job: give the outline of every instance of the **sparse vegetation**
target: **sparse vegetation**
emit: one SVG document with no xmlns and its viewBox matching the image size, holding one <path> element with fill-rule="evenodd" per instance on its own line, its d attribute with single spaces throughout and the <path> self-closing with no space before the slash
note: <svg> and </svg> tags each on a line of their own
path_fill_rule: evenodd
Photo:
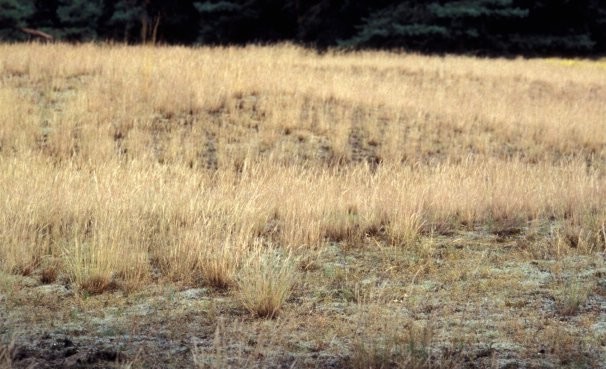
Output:
<svg viewBox="0 0 606 369">
<path fill-rule="evenodd" d="M 606 71 L 604 61 L 510 60 L 381 53 L 316 53 L 291 46 L 231 48 L 130 47 L 117 45 L 29 45 L 0 45 L 0 304 L 0 337 L 15 331 L 21 354 L 16 368 L 44 359 L 61 368 L 70 357 L 92 363 L 136 360 L 144 367 L 164 361 L 175 367 L 191 367 L 193 350 L 199 367 L 233 367 L 252 362 L 258 367 L 303 367 L 417 368 L 534 366 L 605 362 L 602 343 L 606 238 Z M 241 340 L 211 351 L 214 332 L 223 340 Z M 574 345 L 575 355 L 557 358 L 557 350 Z M 238 328 L 224 330 L 222 319 L 239 321 Z M 361 330 L 360 312 L 375 308 Z M 257 344 L 262 334 L 271 335 L 271 345 Z M 555 329 L 566 333 L 566 342 L 558 341 Z M 537 330 L 547 339 L 538 342 Z"/>
<path fill-rule="evenodd" d="M 271 367 L 280 360 L 281 353 L 273 348 L 276 330 L 289 328 L 279 321 L 276 326 L 260 325 L 252 333 L 243 327 L 241 322 L 227 323 L 222 319 L 217 322 L 211 345 L 204 347 L 197 341 L 192 342 L 192 351 L 194 364 L 198 369 L 249 368 L 264 368 Z"/>
<path fill-rule="evenodd" d="M 385 320 L 375 317 L 371 324 L 382 324 L 382 327 L 363 327 L 363 331 L 357 336 L 352 350 L 351 367 L 357 369 L 408 368 L 415 369 L 449 367 L 447 368 L 455 368 L 455 366 L 442 366 L 438 363 L 433 363 L 431 348 L 432 332 L 430 326 L 418 327 L 413 324 L 404 322 L 400 319 L 392 319 Z M 368 336 L 369 333 L 377 336 Z"/>
</svg>

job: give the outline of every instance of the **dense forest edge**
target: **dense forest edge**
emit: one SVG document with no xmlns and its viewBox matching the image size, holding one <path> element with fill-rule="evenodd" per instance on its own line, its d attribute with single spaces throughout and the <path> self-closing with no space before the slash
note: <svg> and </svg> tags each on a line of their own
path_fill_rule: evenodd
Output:
<svg viewBox="0 0 606 369">
<path fill-rule="evenodd" d="M 460 53 L 473 55 L 524 56 L 603 56 L 606 52 L 606 2 L 599 0 L 438 0 L 431 1 L 355 0 L 215 0 L 211 1 L 105 0 L 0 0 L 0 41 L 13 42 L 36 40 L 77 42 L 104 41 L 134 44 L 155 43 L 174 45 L 236 45 L 290 42 L 318 49 L 339 48 L 350 50 L 369 49 L 392 49 L 431 53 Z"/>
</svg>

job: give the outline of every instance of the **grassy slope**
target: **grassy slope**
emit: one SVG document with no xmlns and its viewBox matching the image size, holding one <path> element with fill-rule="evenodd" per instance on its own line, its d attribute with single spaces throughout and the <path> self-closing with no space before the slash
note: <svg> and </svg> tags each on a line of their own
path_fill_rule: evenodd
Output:
<svg viewBox="0 0 606 369">
<path fill-rule="evenodd" d="M 494 60 L 371 53 L 320 56 L 294 47 L 206 49 L 47 45 L 0 45 L 0 301 L 8 308 L 0 312 L 0 332 L 5 343 L 15 339 L 12 364 L 0 354 L 0 365 L 23 367 L 33 363 L 61 366 L 101 367 L 105 365 L 162 366 L 236 367 L 293 365 L 297 367 L 506 367 L 512 365 L 535 367 L 594 367 L 604 361 L 606 213 L 606 73 L 603 62 L 552 60 Z"/>
</svg>

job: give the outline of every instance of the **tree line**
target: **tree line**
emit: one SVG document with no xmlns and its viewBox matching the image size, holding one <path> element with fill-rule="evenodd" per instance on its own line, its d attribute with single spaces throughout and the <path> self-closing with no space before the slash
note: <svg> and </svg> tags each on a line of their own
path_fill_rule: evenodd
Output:
<svg viewBox="0 0 606 369">
<path fill-rule="evenodd" d="M 259 43 L 292 42 L 322 49 L 337 47 L 349 49 L 375 48 L 411 50 L 432 53 L 454 52 L 481 55 L 603 55 L 606 50 L 606 0 L 433 0 L 427 1 L 405 0 L 213 0 L 202 1 L 184 0 L 165 1 L 157 0 L 0 0 L 0 40 L 11 41 L 27 40 L 38 35 L 23 30 L 33 30 L 67 42 L 108 41 L 132 43 L 155 43 L 189 45 L 199 44 L 216 45 Z"/>
</svg>

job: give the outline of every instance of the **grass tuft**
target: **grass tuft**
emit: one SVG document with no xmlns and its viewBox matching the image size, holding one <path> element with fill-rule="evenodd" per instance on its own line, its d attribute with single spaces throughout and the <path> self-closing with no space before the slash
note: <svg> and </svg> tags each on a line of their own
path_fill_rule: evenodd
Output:
<svg viewBox="0 0 606 369">
<path fill-rule="evenodd" d="M 266 318 L 274 318 L 279 314 L 284 304 L 289 297 L 297 275 L 296 271 L 297 263 L 293 256 L 273 247 L 266 248 L 257 246 L 246 258 L 239 272 L 237 283 L 238 287 L 238 295 L 243 306 L 255 316 Z"/>
<path fill-rule="evenodd" d="M 556 296 L 556 308 L 558 312 L 563 315 L 576 315 L 587 301 L 593 286 L 588 286 L 580 280 L 569 280 L 564 285 Z"/>
</svg>

